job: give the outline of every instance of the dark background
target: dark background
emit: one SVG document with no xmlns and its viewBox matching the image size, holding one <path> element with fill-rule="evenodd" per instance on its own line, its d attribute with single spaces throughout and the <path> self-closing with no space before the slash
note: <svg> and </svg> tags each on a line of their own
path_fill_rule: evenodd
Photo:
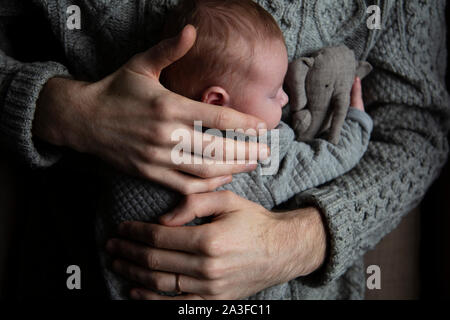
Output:
<svg viewBox="0 0 450 320">
<path fill-rule="evenodd" d="M 450 299 L 450 161 L 448 161 L 440 177 L 428 191 L 426 196 L 421 206 L 421 245 L 420 252 L 421 262 L 420 266 L 421 270 L 421 276 L 420 281 L 422 298 L 432 298 L 436 297 Z M 447 23 L 447 46 L 450 42 L 450 35 L 449 31 L 450 19 L 450 5 L 447 1 L 446 15 Z M 446 81 L 448 91 L 450 87 L 450 54 L 448 58 Z"/>
<path fill-rule="evenodd" d="M 97 268 L 97 263 L 94 246 L 93 217 L 97 201 L 94 196 L 101 186 L 95 177 L 90 178 L 70 169 L 71 164 L 63 162 L 44 172 L 40 170 L 29 170 L 0 145 L 0 298 L 50 297 L 55 298 L 106 298 L 101 276 Z M 450 167 L 448 163 L 441 176 L 429 190 L 421 206 L 420 227 L 420 277 L 416 279 L 420 288 L 420 297 L 425 299 L 442 298 L 450 299 Z M 51 30 L 39 20 L 34 19 L 32 12 L 27 20 L 19 21 L 10 21 L 15 36 L 9 39 L 21 40 L 12 46 L 18 48 L 16 56 L 19 60 L 30 61 L 29 52 L 35 58 L 37 53 L 44 60 L 54 60 L 64 62 L 62 51 L 51 37 Z M 82 290 L 66 290 L 66 267 L 72 264 L 80 265 L 82 272 Z M 84 159 L 76 159 L 78 166 L 82 168 Z M 447 78 L 447 87 L 449 88 L 450 78 L 448 73 Z M 449 11 L 447 7 L 447 20 L 449 20 Z"/>
</svg>

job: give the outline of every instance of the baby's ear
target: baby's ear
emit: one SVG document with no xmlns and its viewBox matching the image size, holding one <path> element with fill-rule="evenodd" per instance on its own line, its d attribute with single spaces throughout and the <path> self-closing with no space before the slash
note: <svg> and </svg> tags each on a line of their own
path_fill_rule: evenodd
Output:
<svg viewBox="0 0 450 320">
<path fill-rule="evenodd" d="M 365 61 L 357 61 L 356 70 L 356 76 L 362 79 L 368 75 L 372 70 L 373 68 L 370 63 L 369 63 Z"/>
<path fill-rule="evenodd" d="M 214 105 L 223 106 L 229 106 L 230 104 L 230 97 L 227 91 L 221 87 L 217 86 L 213 86 L 208 88 L 203 92 L 202 97 L 202 102 Z"/>
</svg>

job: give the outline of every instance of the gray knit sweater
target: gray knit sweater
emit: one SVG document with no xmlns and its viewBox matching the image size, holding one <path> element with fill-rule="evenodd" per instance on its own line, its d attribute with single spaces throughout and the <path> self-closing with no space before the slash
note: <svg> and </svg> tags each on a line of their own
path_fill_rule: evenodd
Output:
<svg viewBox="0 0 450 320">
<path fill-rule="evenodd" d="M 446 64 L 444 1 L 399 0 L 395 1 L 334 1 L 312 0 L 308 1 L 260 0 L 259 2 L 273 14 L 284 32 L 290 59 L 305 55 L 322 47 L 343 44 L 354 50 L 358 59 L 369 61 L 375 69 L 364 82 L 366 108 L 374 121 L 374 128 L 368 150 L 354 169 L 326 184 L 300 193 L 293 198 L 299 205 L 310 204 L 321 208 L 328 233 L 329 251 L 324 266 L 313 275 L 296 279 L 296 286 L 280 286 L 280 297 L 286 299 L 354 299 L 363 297 L 365 284 L 362 257 L 365 252 L 375 246 L 381 238 L 397 226 L 403 215 L 418 204 L 429 186 L 438 175 L 447 157 L 448 143 L 446 137 L 448 130 L 449 98 L 443 82 Z M 58 75 L 71 75 L 75 78 L 94 81 L 115 70 L 136 52 L 144 50 L 155 43 L 166 9 L 174 4 L 171 0 L 108 1 L 66 0 L 55 1 L 33 0 L 33 4 L 40 8 L 41 17 L 49 21 L 53 32 L 64 49 L 65 65 L 55 62 L 22 63 L 0 52 L 0 134 L 2 141 L 32 166 L 44 167 L 53 164 L 59 157 L 58 150 L 51 150 L 35 143 L 32 138 L 31 129 L 36 100 L 43 85 L 49 78 Z M 82 13 L 82 30 L 66 29 L 67 7 L 73 4 L 80 5 Z M 376 3 L 381 7 L 382 30 L 368 30 L 366 7 Z M 23 13 L 22 1 L 6 0 L 0 10 L 0 21 Z M 0 28 L 1 50 L 7 48 L 7 42 Z M 273 298 L 260 293 L 254 298 Z"/>
</svg>

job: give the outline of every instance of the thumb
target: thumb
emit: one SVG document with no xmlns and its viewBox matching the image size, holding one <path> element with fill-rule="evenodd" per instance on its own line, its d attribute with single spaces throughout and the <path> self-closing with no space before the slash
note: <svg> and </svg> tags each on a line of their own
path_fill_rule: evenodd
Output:
<svg viewBox="0 0 450 320">
<path fill-rule="evenodd" d="M 239 200 L 246 201 L 246 200 L 229 191 L 217 191 L 206 193 L 194 194 L 186 196 L 185 200 L 179 206 L 169 213 L 160 218 L 160 223 L 167 226 L 181 226 L 186 224 L 197 218 L 212 216 L 217 216 L 225 213 L 234 211 L 239 204 Z"/>
<path fill-rule="evenodd" d="M 364 104 L 362 98 L 362 92 L 361 81 L 359 77 L 356 77 L 352 87 L 351 94 L 351 106 L 357 109 L 364 111 Z"/>
<path fill-rule="evenodd" d="M 196 36 L 196 30 L 194 26 L 190 25 L 186 25 L 180 33 L 176 36 L 162 41 L 146 51 L 136 56 L 132 64 L 134 70 L 154 77 L 159 78 L 161 71 L 165 68 L 181 58 L 191 49 L 195 42 Z"/>
</svg>

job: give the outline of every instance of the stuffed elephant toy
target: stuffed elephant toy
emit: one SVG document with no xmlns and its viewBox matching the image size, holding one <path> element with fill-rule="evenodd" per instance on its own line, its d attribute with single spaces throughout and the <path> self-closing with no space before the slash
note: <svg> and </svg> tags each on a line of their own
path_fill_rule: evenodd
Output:
<svg viewBox="0 0 450 320">
<path fill-rule="evenodd" d="M 327 139 L 335 145 L 339 142 L 341 129 L 346 117 L 350 103 L 350 93 L 356 76 L 363 78 L 373 69 L 368 62 L 357 61 L 352 50 L 345 46 L 323 48 L 316 52 L 310 57 L 304 57 L 290 63 L 286 77 L 285 85 L 290 97 L 290 105 L 292 116 L 292 126 L 299 141 L 309 141 L 327 131 Z"/>
</svg>

